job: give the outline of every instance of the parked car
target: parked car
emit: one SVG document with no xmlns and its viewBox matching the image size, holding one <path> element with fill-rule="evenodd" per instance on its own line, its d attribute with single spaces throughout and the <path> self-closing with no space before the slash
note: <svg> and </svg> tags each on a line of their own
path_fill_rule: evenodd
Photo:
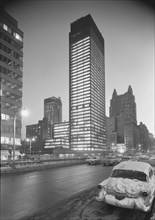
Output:
<svg viewBox="0 0 155 220">
<path fill-rule="evenodd" d="M 91 156 L 93 157 L 86 159 L 86 161 L 88 164 L 89 165 L 93 165 L 100 164 L 101 161 L 99 157 L 95 156 Z"/>
<path fill-rule="evenodd" d="M 150 210 L 151 208 L 152 203 L 155 196 L 155 177 L 151 165 L 145 162 L 135 161 L 124 161 L 115 166 L 114 167 L 111 173 L 110 177 L 103 181 L 98 185 L 98 189 L 100 190 L 98 196 L 96 196 L 96 200 L 99 201 L 104 201 L 105 203 L 120 207 L 128 208 L 133 209 L 137 209 L 142 210 L 146 212 Z"/>
<path fill-rule="evenodd" d="M 125 161 L 132 160 L 132 157 L 130 156 L 122 156 L 121 158 L 121 162 Z"/>
<path fill-rule="evenodd" d="M 108 156 L 110 157 L 106 157 L 102 159 L 102 162 L 103 166 L 113 166 L 119 163 L 120 161 L 120 159 L 114 156 L 115 157 L 110 156 L 112 157 Z"/>
</svg>

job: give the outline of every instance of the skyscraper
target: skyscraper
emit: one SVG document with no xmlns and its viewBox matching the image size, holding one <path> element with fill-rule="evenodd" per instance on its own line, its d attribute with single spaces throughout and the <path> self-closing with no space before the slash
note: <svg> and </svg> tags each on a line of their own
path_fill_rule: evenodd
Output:
<svg viewBox="0 0 155 220">
<path fill-rule="evenodd" d="M 13 145 L 14 133 L 14 125 L 13 120 L 16 114 L 17 117 L 16 122 L 16 131 L 15 144 L 20 146 L 21 142 L 21 116 L 18 114 L 22 107 L 22 95 L 23 97 L 22 91 L 23 85 L 22 81 L 23 75 L 23 32 L 18 28 L 18 24 L 16 20 L 8 14 L 1 10 L 0 13 L 0 63 L 1 85 L 1 90 L 0 94 L 1 98 L 1 145 L 2 149 L 11 149 Z"/>
<path fill-rule="evenodd" d="M 115 89 L 114 89 L 113 93 L 112 98 L 110 101 L 110 116 L 123 116 L 125 117 L 127 121 L 131 121 L 137 123 L 136 109 L 135 96 L 133 95 L 133 91 L 131 86 L 129 84 L 128 90 L 127 92 L 121 95 L 117 95 L 117 93 Z"/>
<path fill-rule="evenodd" d="M 95 151 L 104 150 L 106 143 L 106 134 L 105 129 L 106 125 L 105 108 L 105 73 L 104 40 L 101 34 L 91 16 L 92 15 L 88 15 L 81 18 L 72 23 L 71 24 L 71 30 L 69 34 L 69 100 L 69 104 L 70 138 L 70 148 L 74 150 L 89 151 Z"/>
<path fill-rule="evenodd" d="M 56 123 L 61 123 L 62 121 L 62 103 L 60 97 L 59 98 L 53 97 L 49 97 L 51 98 L 44 99 L 44 117 L 48 119 L 48 122 L 52 125 Z"/>
<path fill-rule="evenodd" d="M 110 101 L 110 105 L 109 112 L 110 117 L 107 120 L 107 127 L 110 128 L 107 132 L 107 139 L 109 143 L 107 143 L 108 146 L 112 145 L 112 143 L 125 143 L 126 146 L 128 150 L 135 148 L 136 148 L 139 143 L 139 130 L 137 124 L 137 119 L 136 106 L 135 97 L 132 90 L 132 87 L 129 85 L 127 92 L 123 94 L 119 95 L 117 95 L 117 93 L 115 89 L 114 89 L 113 93 L 112 98 Z M 113 137 L 113 133 L 118 135 L 115 135 L 115 141 L 111 138 L 109 137 Z"/>
</svg>

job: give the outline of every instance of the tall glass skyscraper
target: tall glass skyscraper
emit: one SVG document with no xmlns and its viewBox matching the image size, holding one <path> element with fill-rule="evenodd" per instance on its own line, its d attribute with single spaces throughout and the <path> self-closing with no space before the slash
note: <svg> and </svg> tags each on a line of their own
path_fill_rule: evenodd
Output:
<svg viewBox="0 0 155 220">
<path fill-rule="evenodd" d="M 70 119 L 70 148 L 74 150 L 87 151 L 99 151 L 105 149 L 106 141 L 106 133 L 105 98 L 105 73 L 104 44 L 104 40 L 101 34 L 91 16 L 92 15 L 88 15 L 81 18 L 71 24 L 71 30 L 69 34 L 69 77 L 70 81 L 69 102 L 70 111 L 69 115 Z"/>
</svg>

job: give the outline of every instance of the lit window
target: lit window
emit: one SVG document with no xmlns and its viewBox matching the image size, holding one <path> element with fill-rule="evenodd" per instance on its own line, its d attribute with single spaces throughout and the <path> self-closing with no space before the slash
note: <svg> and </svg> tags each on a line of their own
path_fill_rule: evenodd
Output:
<svg viewBox="0 0 155 220">
<path fill-rule="evenodd" d="M 1 119 L 4 120 L 5 120 L 5 114 L 1 114 Z"/>
<path fill-rule="evenodd" d="M 8 144 L 10 143 L 8 142 L 10 142 L 8 137 L 5 138 L 5 143 Z"/>
<path fill-rule="evenodd" d="M 3 137 L 1 137 L 1 143 L 3 144 L 5 140 L 5 138 Z"/>
<path fill-rule="evenodd" d="M 16 139 L 16 141 L 15 139 L 16 145 L 21 145 L 21 140 L 20 139 Z"/>
<path fill-rule="evenodd" d="M 10 116 L 6 114 L 6 120 L 9 120 L 10 118 Z"/>
<path fill-rule="evenodd" d="M 3 29 L 7 31 L 8 30 L 8 26 L 5 24 L 3 24 Z"/>
<path fill-rule="evenodd" d="M 9 120 L 10 118 L 10 116 L 6 114 L 1 113 L 3 114 L 1 114 L 1 119 L 4 120 Z"/>
<path fill-rule="evenodd" d="M 3 29 L 9 32 L 10 34 L 12 32 L 10 28 L 5 24 L 3 24 Z"/>
<path fill-rule="evenodd" d="M 14 32 L 14 37 L 18 40 L 22 42 L 22 38 L 19 34 L 15 33 Z"/>
</svg>

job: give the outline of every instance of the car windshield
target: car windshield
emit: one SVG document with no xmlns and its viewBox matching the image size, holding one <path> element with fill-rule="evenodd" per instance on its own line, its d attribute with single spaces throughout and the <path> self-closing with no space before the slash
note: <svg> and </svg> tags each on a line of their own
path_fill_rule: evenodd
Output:
<svg viewBox="0 0 155 220">
<path fill-rule="evenodd" d="M 146 174 L 142 172 L 138 171 L 128 170 L 123 170 L 117 169 L 112 172 L 112 177 L 118 178 L 122 178 L 135 179 L 142 181 L 144 181 L 145 183 L 146 179 Z"/>
</svg>

